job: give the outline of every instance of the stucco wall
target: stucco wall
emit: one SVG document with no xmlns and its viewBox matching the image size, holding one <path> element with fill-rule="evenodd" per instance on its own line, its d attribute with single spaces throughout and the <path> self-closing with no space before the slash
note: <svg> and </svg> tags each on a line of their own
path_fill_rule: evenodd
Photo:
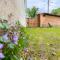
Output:
<svg viewBox="0 0 60 60">
<path fill-rule="evenodd" d="M 14 24 L 16 20 L 19 20 L 23 26 L 26 26 L 25 13 L 25 9 L 24 0 L 0 0 L 0 18 L 7 19 L 9 22 L 9 24 L 12 23 L 12 26 Z"/>
<path fill-rule="evenodd" d="M 26 26 L 26 19 L 25 18 L 26 14 L 25 13 L 25 9 L 24 0 L 16 0 L 17 4 L 18 14 L 18 16 L 22 25 L 25 26 Z"/>
</svg>

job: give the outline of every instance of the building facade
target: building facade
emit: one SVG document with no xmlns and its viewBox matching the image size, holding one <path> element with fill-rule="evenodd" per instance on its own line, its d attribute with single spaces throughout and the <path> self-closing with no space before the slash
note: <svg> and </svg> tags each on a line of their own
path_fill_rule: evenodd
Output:
<svg viewBox="0 0 60 60">
<path fill-rule="evenodd" d="M 42 13 L 41 15 L 40 13 L 40 24 L 41 28 L 42 26 L 46 27 L 51 26 L 60 26 L 60 16 L 59 15 L 55 15 L 46 13 Z"/>
</svg>

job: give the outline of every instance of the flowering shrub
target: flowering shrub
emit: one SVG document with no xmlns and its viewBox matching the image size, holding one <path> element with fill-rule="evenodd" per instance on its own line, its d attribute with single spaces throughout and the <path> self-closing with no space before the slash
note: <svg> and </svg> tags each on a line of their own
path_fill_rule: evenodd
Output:
<svg viewBox="0 0 60 60">
<path fill-rule="evenodd" d="M 6 20 L 3 21 L 3 23 L 0 19 L 0 60 L 20 60 L 20 51 L 24 48 L 26 48 L 24 47 L 28 44 L 24 44 L 28 42 L 25 42 L 26 38 L 24 34 L 23 29 L 19 24 L 18 21 L 14 27 L 13 26 L 9 27 L 9 25 L 8 25 Z"/>
</svg>

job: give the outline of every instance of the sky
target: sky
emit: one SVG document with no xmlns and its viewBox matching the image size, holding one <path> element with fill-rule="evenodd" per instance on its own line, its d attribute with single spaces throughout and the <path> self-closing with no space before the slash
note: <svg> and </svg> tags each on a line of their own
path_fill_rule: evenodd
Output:
<svg viewBox="0 0 60 60">
<path fill-rule="evenodd" d="M 38 8 L 39 8 L 39 12 L 47 12 L 48 10 L 47 11 L 48 7 L 48 0 L 31 0 L 27 0 L 27 8 L 30 8 L 34 6 Z M 52 10 L 60 7 L 60 0 L 49 0 L 50 1 L 49 4 L 49 10 L 51 13 Z"/>
</svg>

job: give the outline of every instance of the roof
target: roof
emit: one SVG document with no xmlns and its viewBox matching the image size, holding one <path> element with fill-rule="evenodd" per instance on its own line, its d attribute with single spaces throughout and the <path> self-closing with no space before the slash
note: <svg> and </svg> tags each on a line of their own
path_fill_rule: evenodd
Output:
<svg viewBox="0 0 60 60">
<path fill-rule="evenodd" d="M 49 13 L 40 13 L 43 14 L 44 16 L 48 15 L 51 16 L 60 17 L 60 15 L 56 15 Z"/>
</svg>

